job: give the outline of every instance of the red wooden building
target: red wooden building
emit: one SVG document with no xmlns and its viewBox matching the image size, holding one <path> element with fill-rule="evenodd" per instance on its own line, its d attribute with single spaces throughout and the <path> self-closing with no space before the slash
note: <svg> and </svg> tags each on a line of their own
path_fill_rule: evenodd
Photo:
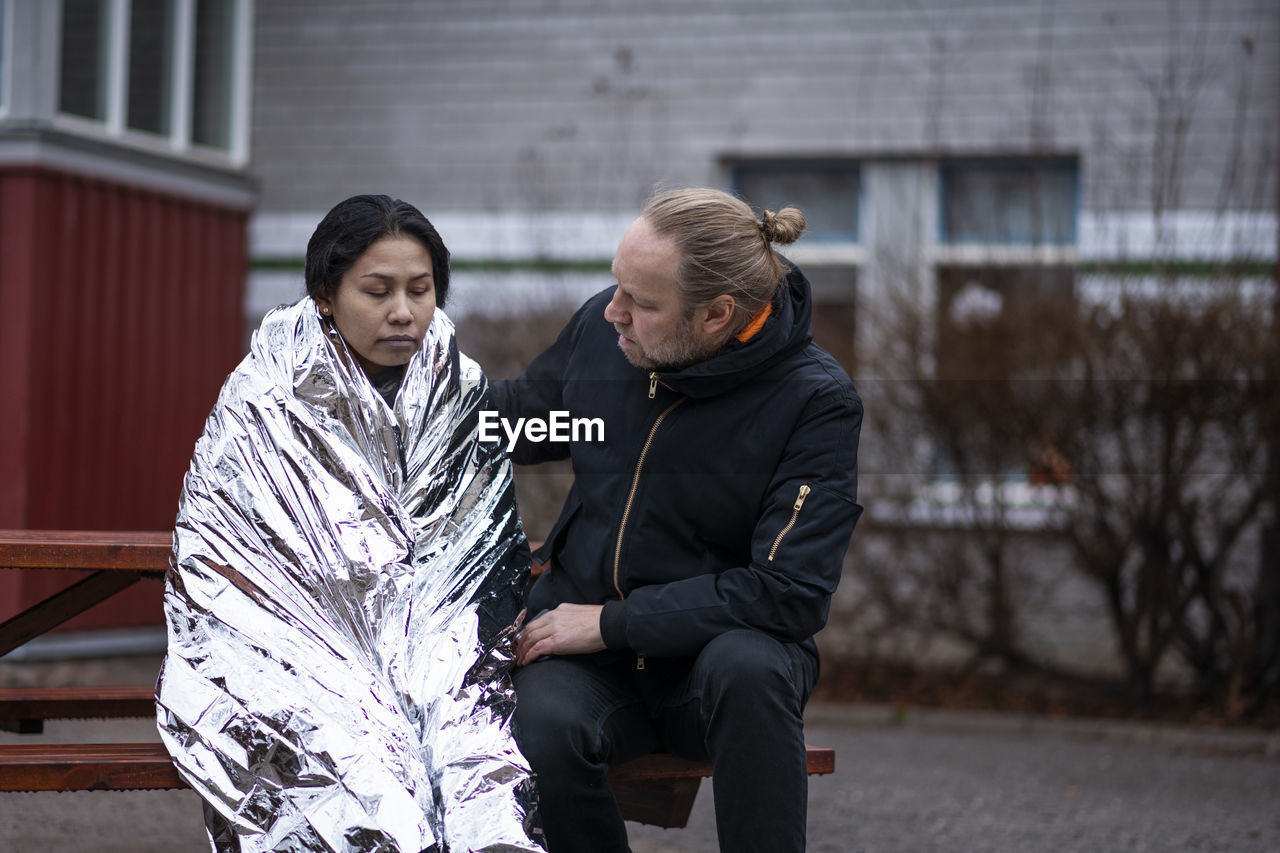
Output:
<svg viewBox="0 0 1280 853">
<path fill-rule="evenodd" d="M 254 196 L 246 171 L 250 2 L 138 2 L 0 0 L 0 400 L 0 528 L 119 530 L 171 529 L 182 475 L 219 386 L 241 355 L 248 219 Z M 160 584 L 143 582 L 68 624 L 69 630 L 161 624 Z M 3 571 L 0 575 L 0 621 L 72 580 L 63 573 Z"/>
</svg>

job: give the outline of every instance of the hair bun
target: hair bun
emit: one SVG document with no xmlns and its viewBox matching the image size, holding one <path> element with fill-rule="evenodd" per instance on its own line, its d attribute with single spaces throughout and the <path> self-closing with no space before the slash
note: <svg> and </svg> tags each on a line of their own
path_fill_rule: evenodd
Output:
<svg viewBox="0 0 1280 853">
<path fill-rule="evenodd" d="M 764 237 L 771 243 L 789 244 L 794 242 L 801 236 L 806 226 L 804 215 L 799 209 L 792 207 L 786 207 L 778 211 L 764 210 L 759 224 Z"/>
</svg>

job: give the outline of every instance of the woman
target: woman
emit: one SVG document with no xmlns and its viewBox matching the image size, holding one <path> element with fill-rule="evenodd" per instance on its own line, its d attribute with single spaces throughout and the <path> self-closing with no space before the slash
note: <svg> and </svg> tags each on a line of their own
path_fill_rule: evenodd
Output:
<svg viewBox="0 0 1280 853">
<path fill-rule="evenodd" d="M 477 366 L 459 352 L 443 308 L 449 285 L 448 252 L 435 229 L 415 207 L 383 195 L 347 198 L 327 214 L 308 244 L 305 273 L 308 297 L 269 313 L 254 337 L 250 353 L 228 379 L 197 446 L 183 488 L 166 591 L 169 649 L 157 689 L 159 729 L 181 775 L 205 800 L 206 821 L 215 851 L 404 851 L 541 850 L 527 765 L 510 738 L 510 653 L 529 556 L 515 510 L 510 470 L 499 446 L 476 441 L 477 411 L 487 386 Z"/>
</svg>

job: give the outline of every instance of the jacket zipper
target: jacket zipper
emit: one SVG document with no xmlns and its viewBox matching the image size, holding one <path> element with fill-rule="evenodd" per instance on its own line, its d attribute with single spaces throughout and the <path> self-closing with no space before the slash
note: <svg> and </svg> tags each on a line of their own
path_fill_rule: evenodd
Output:
<svg viewBox="0 0 1280 853">
<path fill-rule="evenodd" d="M 769 563 L 773 562 L 777 551 L 783 539 L 794 526 L 804 503 L 811 490 L 809 485 L 803 483 L 799 489 L 798 495 L 793 506 L 793 511 L 790 519 L 786 525 L 780 532 L 774 542 L 768 557 Z"/>
<path fill-rule="evenodd" d="M 621 600 L 626 598 L 621 589 L 619 580 L 621 552 L 624 534 L 637 489 L 644 461 L 658 429 L 669 413 L 686 399 L 682 397 L 673 403 L 659 415 L 652 426 L 637 462 L 633 476 L 633 480 L 624 509 L 624 513 L 620 525 L 615 550 L 615 557 L 613 571 L 613 584 Z M 650 373 L 650 398 L 656 393 L 657 373 Z M 644 657 L 637 655 L 636 669 L 642 671 L 645 667 Z"/>
</svg>

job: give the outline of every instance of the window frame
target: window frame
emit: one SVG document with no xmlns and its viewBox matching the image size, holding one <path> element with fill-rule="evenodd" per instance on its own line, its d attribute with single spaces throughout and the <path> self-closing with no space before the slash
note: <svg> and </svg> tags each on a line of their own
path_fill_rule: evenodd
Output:
<svg viewBox="0 0 1280 853">
<path fill-rule="evenodd" d="M 194 96 L 196 40 L 196 0 L 171 0 L 173 11 L 171 24 L 173 43 L 169 70 L 171 85 L 169 96 L 170 125 L 168 134 L 157 134 L 129 127 L 127 121 L 129 27 L 132 0 L 107 0 L 107 54 L 100 69 L 106 76 L 106 116 L 101 120 L 62 112 L 58 103 L 54 105 L 54 125 L 71 132 L 110 140 L 155 153 L 241 168 L 247 164 L 251 105 L 250 100 L 253 0 L 232 0 L 231 69 L 227 83 L 230 97 L 228 148 L 198 144 L 193 141 L 192 100 Z M 61 6 L 60 2 L 58 49 L 61 50 Z M 61 59 L 59 55 L 54 68 L 60 68 Z"/>
<path fill-rule="evenodd" d="M 1080 239 L 1081 197 L 1081 172 L 1079 156 L 1074 154 L 1034 155 L 957 157 L 940 159 L 937 168 L 937 190 L 935 246 L 943 253 L 952 257 L 956 263 L 975 263 L 979 252 L 986 261 L 1005 256 L 1009 264 L 1075 262 L 1075 251 Z M 1071 207 L 1071 229 L 1067 241 L 1042 241 L 1032 234 L 1023 239 L 1006 240 L 960 239 L 949 234 L 947 215 L 950 188 L 948 180 L 949 175 L 967 169 L 978 169 L 1009 172 L 1046 170 L 1072 172 Z"/>
</svg>

